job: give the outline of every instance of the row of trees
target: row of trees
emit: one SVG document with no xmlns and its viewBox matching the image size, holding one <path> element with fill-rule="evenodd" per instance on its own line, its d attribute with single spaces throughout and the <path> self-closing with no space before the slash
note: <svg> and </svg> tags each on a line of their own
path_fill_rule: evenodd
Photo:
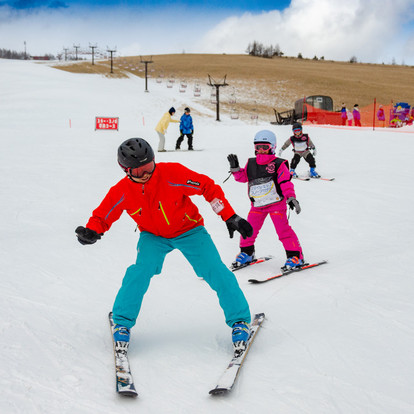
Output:
<svg viewBox="0 0 414 414">
<path fill-rule="evenodd" d="M 32 59 L 33 57 L 29 55 L 25 52 L 19 52 L 7 49 L 0 49 L 0 58 L 7 59 L 14 59 L 19 60 Z M 45 55 L 41 57 L 52 60 L 56 58 L 53 55 L 49 54 L 45 54 Z"/>
<path fill-rule="evenodd" d="M 266 46 L 261 43 L 257 41 L 254 41 L 248 45 L 246 51 L 249 55 L 267 58 L 272 58 L 275 56 L 282 57 L 284 54 L 277 43 L 275 46 L 269 45 L 271 46 Z M 358 63 L 358 58 L 354 55 L 352 55 L 348 62 L 353 64 Z M 312 60 L 325 60 L 324 55 L 319 58 L 315 55 Z M 304 59 L 302 53 L 298 53 L 297 59 Z M 393 57 L 391 65 L 396 65 L 395 57 L 394 59 Z M 401 64 L 404 66 L 404 62 Z"/>
<path fill-rule="evenodd" d="M 271 45 L 269 46 L 265 46 L 261 43 L 257 41 L 253 41 L 253 43 L 249 43 L 248 48 L 247 46 L 246 53 L 247 53 L 252 56 L 257 56 L 267 58 L 271 58 L 275 56 L 279 56 L 280 57 L 284 55 L 284 54 L 280 49 L 279 45 L 277 43 L 275 46 Z"/>
<path fill-rule="evenodd" d="M 22 59 L 22 60 L 27 58 L 27 56 L 25 52 L 19 52 L 11 50 L 5 49 L 0 49 L 0 58 L 7 59 Z"/>
</svg>

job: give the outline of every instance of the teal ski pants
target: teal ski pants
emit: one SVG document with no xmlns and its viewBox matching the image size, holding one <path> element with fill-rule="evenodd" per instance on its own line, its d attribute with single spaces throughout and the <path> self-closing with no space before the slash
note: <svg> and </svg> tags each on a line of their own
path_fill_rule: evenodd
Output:
<svg viewBox="0 0 414 414">
<path fill-rule="evenodd" d="M 234 275 L 221 260 L 219 253 L 205 227 L 199 226 L 175 238 L 165 238 L 146 232 L 141 232 L 137 247 L 138 254 L 135 264 L 128 267 L 113 307 L 113 318 L 116 323 L 131 328 L 135 325 L 145 293 L 148 289 L 152 277 L 161 272 L 165 256 L 174 249 L 179 249 L 192 266 L 197 276 L 202 277 L 217 294 L 220 305 L 224 312 L 226 323 L 231 327 L 235 322 L 242 321 L 250 323 L 251 319 L 249 306 L 243 293 Z"/>
</svg>

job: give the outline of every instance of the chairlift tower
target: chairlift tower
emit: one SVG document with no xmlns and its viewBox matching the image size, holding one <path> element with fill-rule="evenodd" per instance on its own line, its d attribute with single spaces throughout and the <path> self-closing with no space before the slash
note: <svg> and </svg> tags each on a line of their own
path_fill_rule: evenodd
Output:
<svg viewBox="0 0 414 414">
<path fill-rule="evenodd" d="M 216 121 L 220 121 L 219 112 L 219 104 L 220 106 L 219 99 L 219 88 L 224 86 L 228 86 L 227 82 L 226 81 L 226 77 L 227 75 L 226 74 L 221 82 L 217 82 L 209 75 L 208 74 L 209 81 L 207 85 L 211 86 L 216 88 Z"/>
<path fill-rule="evenodd" d="M 78 50 L 80 47 L 80 45 L 75 45 L 74 43 L 73 47 L 75 48 L 75 59 L 77 62 L 78 58 Z"/>
<path fill-rule="evenodd" d="M 149 92 L 148 89 L 148 64 L 149 64 L 153 63 L 152 56 L 148 59 L 150 60 L 143 60 L 142 55 L 140 58 L 140 62 L 144 64 L 145 66 L 145 92 Z"/>
<path fill-rule="evenodd" d="M 89 48 L 93 49 L 92 50 L 92 65 L 94 65 L 94 51 L 98 46 L 96 44 L 94 45 L 89 44 Z"/>
<path fill-rule="evenodd" d="M 107 52 L 110 53 L 111 64 L 111 68 L 110 73 L 113 73 L 113 53 L 117 52 L 116 51 L 116 46 L 115 49 L 109 49 L 109 47 L 107 47 Z"/>
</svg>

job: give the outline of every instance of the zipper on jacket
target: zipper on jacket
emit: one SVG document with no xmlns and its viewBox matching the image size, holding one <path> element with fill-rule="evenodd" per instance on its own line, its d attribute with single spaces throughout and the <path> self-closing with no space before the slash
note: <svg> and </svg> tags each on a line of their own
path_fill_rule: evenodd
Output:
<svg viewBox="0 0 414 414">
<path fill-rule="evenodd" d="M 185 218 L 186 218 L 190 221 L 197 223 L 198 223 L 199 220 L 192 219 L 187 215 L 189 214 L 185 214 Z M 184 219 L 183 220 L 184 222 Z"/>
<path fill-rule="evenodd" d="M 160 209 L 168 225 L 170 225 L 170 224 L 166 215 L 162 206 L 161 202 L 159 202 L 159 211 Z"/>
<path fill-rule="evenodd" d="M 142 207 L 140 208 L 136 211 L 135 212 L 130 214 L 130 216 L 132 216 L 138 213 L 140 214 L 138 215 L 141 215 Z"/>
</svg>

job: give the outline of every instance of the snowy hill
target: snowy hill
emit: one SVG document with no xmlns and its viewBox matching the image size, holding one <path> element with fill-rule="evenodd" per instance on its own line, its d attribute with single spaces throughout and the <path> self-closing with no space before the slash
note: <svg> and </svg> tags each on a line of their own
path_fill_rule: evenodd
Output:
<svg viewBox="0 0 414 414">
<path fill-rule="evenodd" d="M 252 138 L 259 129 L 270 128 L 276 132 L 279 148 L 290 133 L 289 126 L 250 125 L 224 117 L 216 123 L 213 111 L 193 103 L 189 92 L 182 94 L 154 82 L 150 84 L 150 93 L 144 93 L 144 81 L 137 78 L 112 80 L 97 76 L 72 74 L 30 62 L 0 60 L 1 95 L 0 110 L 1 268 L 1 380 L 0 412 L 14 413 L 114 413 L 118 412 L 165 413 L 304 413 L 401 414 L 414 412 L 414 379 L 413 278 L 412 274 L 414 181 L 414 129 L 382 130 L 305 127 L 318 148 L 317 169 L 323 175 L 336 177 L 336 181 L 295 182 L 296 193 L 302 207 L 301 215 L 291 214 L 290 221 L 300 239 L 307 261 L 329 259 L 328 265 L 260 285 L 248 284 L 249 277 L 276 274 L 284 261 L 284 253 L 270 220 L 266 221 L 255 247 L 258 255 L 273 254 L 276 259 L 235 273 L 253 312 L 264 311 L 267 317 L 231 395 L 219 399 L 208 395 L 232 355 L 231 336 L 214 293 L 196 274 L 177 250 L 167 256 L 162 274 L 153 278 L 131 340 L 130 360 L 139 396 L 138 400 L 122 399 L 115 394 L 112 346 L 107 317 L 127 266 L 135 262 L 137 234 L 133 220 L 124 215 L 99 242 L 92 246 L 80 246 L 75 237 L 75 227 L 84 225 L 109 188 L 124 175 L 116 161 L 117 146 L 128 137 L 141 136 L 156 147 L 158 140 L 154 127 L 162 114 L 174 105 L 179 116 L 186 105 L 192 107 L 195 127 L 194 147 L 204 151 L 156 153 L 157 161 L 177 161 L 212 178 L 221 185 L 237 213 L 246 217 L 249 207 L 245 186 L 231 179 L 222 184 L 228 173 L 227 153 L 237 153 L 243 164 L 252 153 Z M 229 239 L 226 227 L 203 199 L 194 198 L 225 263 L 231 263 L 238 250 L 238 238 Z M 94 116 L 119 116 L 120 131 L 94 131 Z M 172 149 L 178 134 L 178 124 L 171 124 L 167 134 L 167 148 Z M 304 160 L 296 170 L 306 173 Z M 282 154 L 290 160 L 290 150 Z"/>
</svg>

